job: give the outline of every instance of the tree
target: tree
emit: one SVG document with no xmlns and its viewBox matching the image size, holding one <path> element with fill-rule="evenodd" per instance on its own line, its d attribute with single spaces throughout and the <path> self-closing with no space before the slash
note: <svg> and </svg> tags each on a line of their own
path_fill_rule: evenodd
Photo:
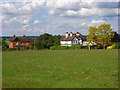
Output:
<svg viewBox="0 0 120 90">
<path fill-rule="evenodd" d="M 35 44 L 36 48 L 41 49 L 50 49 L 50 47 L 55 45 L 59 45 L 60 40 L 60 36 L 53 36 L 47 33 L 41 35 L 35 40 Z"/>
<path fill-rule="evenodd" d="M 2 39 L 2 49 L 5 50 L 3 49 L 8 48 L 8 45 L 4 39 Z"/>
<path fill-rule="evenodd" d="M 110 24 L 103 24 L 97 27 L 98 28 L 94 27 L 90 27 L 89 29 L 89 33 L 87 39 L 89 42 L 94 41 L 92 42 L 99 41 L 97 42 L 102 42 L 104 50 L 106 46 L 106 45 L 111 42 L 111 40 L 114 35 L 113 31 L 112 33 L 112 28 Z"/>
<path fill-rule="evenodd" d="M 90 27 L 88 31 L 89 31 L 89 33 L 87 37 L 87 41 L 89 41 L 88 46 L 89 50 L 90 48 L 90 44 L 92 44 L 93 45 L 96 38 L 96 34 L 95 36 L 97 29 L 96 27 Z"/>
</svg>

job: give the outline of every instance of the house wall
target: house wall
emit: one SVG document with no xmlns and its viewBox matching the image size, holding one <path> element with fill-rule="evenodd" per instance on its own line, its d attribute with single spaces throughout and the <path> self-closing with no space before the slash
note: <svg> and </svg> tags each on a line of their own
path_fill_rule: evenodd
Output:
<svg viewBox="0 0 120 90">
<path fill-rule="evenodd" d="M 60 41 L 61 46 L 71 46 L 72 45 L 72 41 Z"/>
<path fill-rule="evenodd" d="M 22 43 L 23 46 L 26 47 L 31 45 L 30 42 L 26 42 Z"/>
<path fill-rule="evenodd" d="M 24 43 L 20 42 L 10 42 L 9 44 L 9 48 L 14 48 L 19 45 L 21 45 L 25 47 L 30 46 L 32 44 L 29 42 L 22 42 Z"/>
<path fill-rule="evenodd" d="M 9 48 L 13 48 L 13 42 L 10 42 L 9 44 Z"/>
<path fill-rule="evenodd" d="M 60 41 L 61 46 L 71 46 L 77 44 L 82 44 L 82 39 L 78 40 L 76 37 L 71 41 Z"/>
<path fill-rule="evenodd" d="M 81 38 L 79 41 L 79 44 L 83 44 L 83 42 Z"/>
<path fill-rule="evenodd" d="M 77 38 L 75 37 L 72 42 L 72 45 L 78 44 L 79 42 Z"/>
</svg>

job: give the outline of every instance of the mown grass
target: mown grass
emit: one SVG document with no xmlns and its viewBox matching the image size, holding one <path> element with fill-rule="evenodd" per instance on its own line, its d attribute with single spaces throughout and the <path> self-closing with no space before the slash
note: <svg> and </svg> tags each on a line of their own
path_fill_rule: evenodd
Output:
<svg viewBox="0 0 120 90">
<path fill-rule="evenodd" d="M 78 88 L 117 88 L 118 86 L 118 50 L 42 50 L 40 51 L 7 51 L 3 52 L 3 77 L 2 79 L 3 81 L 2 86 L 6 88 L 29 88 Z"/>
</svg>

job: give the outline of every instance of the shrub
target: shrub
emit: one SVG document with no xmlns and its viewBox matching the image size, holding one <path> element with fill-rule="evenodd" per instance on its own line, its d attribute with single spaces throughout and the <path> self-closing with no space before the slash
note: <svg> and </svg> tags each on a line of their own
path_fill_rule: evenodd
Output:
<svg viewBox="0 0 120 90">
<path fill-rule="evenodd" d="M 73 49 L 81 49 L 82 47 L 82 45 L 74 45 L 72 46 L 53 46 L 49 48 L 52 50 L 60 50 Z"/>
<path fill-rule="evenodd" d="M 29 47 L 30 50 L 33 50 L 34 48 L 33 44 L 32 46 L 31 44 Z"/>
<path fill-rule="evenodd" d="M 74 46 L 70 46 L 69 49 L 81 49 L 82 47 L 82 45 L 72 45 Z"/>
<path fill-rule="evenodd" d="M 116 49 L 120 49 L 120 42 L 113 42 L 113 44 L 115 48 Z"/>
<path fill-rule="evenodd" d="M 52 50 L 64 50 L 69 49 L 68 46 L 53 46 L 49 48 Z"/>
<path fill-rule="evenodd" d="M 107 49 L 115 49 L 116 47 L 116 45 L 114 44 L 112 45 L 107 47 Z"/>
</svg>

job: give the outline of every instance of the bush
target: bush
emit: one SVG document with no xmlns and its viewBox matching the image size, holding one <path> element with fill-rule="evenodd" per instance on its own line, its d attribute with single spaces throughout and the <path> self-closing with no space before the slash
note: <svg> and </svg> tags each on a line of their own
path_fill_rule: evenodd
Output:
<svg viewBox="0 0 120 90">
<path fill-rule="evenodd" d="M 33 50 L 34 48 L 33 44 L 32 46 L 31 44 L 29 47 L 30 50 Z"/>
<path fill-rule="evenodd" d="M 120 42 L 113 42 L 114 48 L 116 49 L 120 49 Z"/>
<path fill-rule="evenodd" d="M 107 49 L 116 49 L 116 45 L 115 44 L 111 44 L 113 45 L 107 47 Z"/>
<path fill-rule="evenodd" d="M 52 50 L 64 50 L 69 49 L 68 46 L 53 46 L 49 48 Z"/>
<path fill-rule="evenodd" d="M 82 45 L 74 45 L 72 46 L 53 46 L 49 48 L 52 50 L 60 50 L 73 49 L 81 49 L 82 47 Z"/>
<path fill-rule="evenodd" d="M 70 46 L 69 49 L 81 49 L 82 47 L 82 45 L 72 45 L 74 46 Z"/>
</svg>

